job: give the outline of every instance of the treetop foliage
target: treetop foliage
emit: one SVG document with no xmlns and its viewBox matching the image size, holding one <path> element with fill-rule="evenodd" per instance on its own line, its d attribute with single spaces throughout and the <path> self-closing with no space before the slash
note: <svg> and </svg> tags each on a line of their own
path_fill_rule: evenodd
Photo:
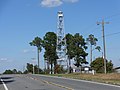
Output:
<svg viewBox="0 0 120 90">
<path fill-rule="evenodd" d="M 42 49 L 41 50 L 42 43 L 42 39 L 39 37 L 35 37 L 33 41 L 29 43 L 31 46 L 36 46 L 40 52 Z"/>
<path fill-rule="evenodd" d="M 101 57 L 97 58 L 91 63 L 92 70 L 93 69 L 98 73 L 104 73 L 104 59 Z M 107 72 L 108 73 L 114 72 L 113 71 L 113 64 L 111 60 L 110 61 L 106 60 Z"/>
<path fill-rule="evenodd" d="M 93 36 L 95 35 L 90 34 L 88 38 L 87 37 L 87 42 L 91 43 L 89 44 L 92 45 L 96 46 L 96 42 L 99 40 Z"/>
</svg>

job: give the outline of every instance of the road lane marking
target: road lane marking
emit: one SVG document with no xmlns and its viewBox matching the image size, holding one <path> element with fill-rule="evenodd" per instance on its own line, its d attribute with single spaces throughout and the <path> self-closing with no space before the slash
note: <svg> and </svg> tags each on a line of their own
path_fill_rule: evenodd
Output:
<svg viewBox="0 0 120 90">
<path fill-rule="evenodd" d="M 75 90 L 73 89 L 68 87 L 58 84 L 51 82 L 45 81 L 47 80 L 42 80 L 43 82 L 49 84 L 54 85 L 59 87 L 64 88 L 68 90 Z"/>
<path fill-rule="evenodd" d="M 54 85 L 58 87 L 64 88 L 68 90 L 73 90 L 75 89 L 71 88 L 58 84 L 44 80 L 40 80 L 44 83 Z M 26 77 L 34 80 L 39 80 L 36 78 L 34 78 L 30 76 L 26 76 Z"/>
<path fill-rule="evenodd" d="M 2 79 L 1 80 L 1 81 L 5 89 L 5 90 L 9 90 L 8 89 L 6 85 Z"/>
</svg>

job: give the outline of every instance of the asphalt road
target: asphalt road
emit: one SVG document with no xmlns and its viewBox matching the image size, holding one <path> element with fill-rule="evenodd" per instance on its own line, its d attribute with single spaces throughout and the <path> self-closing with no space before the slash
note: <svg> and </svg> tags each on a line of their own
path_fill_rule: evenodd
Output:
<svg viewBox="0 0 120 90">
<path fill-rule="evenodd" d="M 55 77 L 40 75 L 35 75 L 29 74 L 27 75 L 5 75 L 1 76 L 1 78 L 5 84 L 7 86 L 8 90 L 120 90 L 120 86 L 117 86 L 104 84 L 93 82 L 91 82 L 80 80 L 64 79 L 66 78 Z M 7 90 L 3 88 L 3 85 L 1 81 L 0 84 L 0 90 Z"/>
<path fill-rule="evenodd" d="M 0 82 L 1 83 L 0 86 L 1 87 L 0 90 L 66 90 L 66 89 L 50 84 L 48 84 L 48 83 L 41 80 L 36 80 L 32 78 L 28 77 L 24 75 L 3 75 L 1 76 L 0 76 L 3 81 L 7 87 L 7 89 L 4 87 L 3 89 L 3 85 L 1 81 Z"/>
<path fill-rule="evenodd" d="M 2 82 L 0 80 L 0 90 L 4 90 L 4 87 Z"/>
</svg>

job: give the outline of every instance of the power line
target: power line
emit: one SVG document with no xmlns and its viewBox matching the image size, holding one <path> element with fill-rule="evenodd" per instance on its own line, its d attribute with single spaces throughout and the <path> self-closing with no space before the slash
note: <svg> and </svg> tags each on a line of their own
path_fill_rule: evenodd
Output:
<svg viewBox="0 0 120 90">
<path fill-rule="evenodd" d="M 88 29 L 91 31 L 88 31 L 88 32 L 84 34 L 86 36 L 90 34 L 91 34 L 91 32 L 95 31 L 95 30 L 100 28 L 100 26 L 98 27 L 96 27 L 92 29 Z"/>
<path fill-rule="evenodd" d="M 85 35 L 89 34 L 89 33 L 94 31 L 99 28 L 101 27 L 97 27 L 96 29 L 95 24 L 91 24 L 90 26 L 83 29 L 82 28 L 83 31 L 88 30 L 90 30 L 86 33 L 85 34 Z M 107 18 L 110 22 L 109 18 L 110 19 L 116 16 L 120 16 L 120 13 L 116 13 L 118 14 L 114 14 L 110 16 L 103 18 L 106 20 Z M 94 29 L 94 27 L 95 27 L 95 28 Z"/>
<path fill-rule="evenodd" d="M 91 26 L 89 27 L 84 28 L 83 31 L 88 30 L 87 34 L 86 32 L 85 35 L 85 36 L 89 34 L 89 33 L 94 31 L 99 28 L 101 27 L 97 27 L 97 28 L 93 25 L 95 24 L 91 24 Z M 118 16 L 120 16 L 120 13 L 116 13 L 118 14 L 114 14 L 110 16 L 108 16 L 104 18 L 105 20 L 108 19 L 110 21 L 111 18 Z M 120 32 L 116 33 L 115 33 L 108 35 L 104 35 L 106 36 L 110 36 L 115 34 L 119 34 Z M 99 38 L 101 38 L 100 36 Z M 95 27 L 95 28 L 94 29 L 94 27 Z"/>
<path fill-rule="evenodd" d="M 118 34 L 120 34 L 120 32 L 115 32 L 117 33 L 114 33 L 106 35 L 107 36 L 112 36 Z"/>
<path fill-rule="evenodd" d="M 116 13 L 118 14 L 114 14 L 110 16 L 104 18 L 104 19 L 108 19 L 112 18 L 116 16 L 120 16 L 120 13 Z"/>
<path fill-rule="evenodd" d="M 116 33 L 106 34 L 105 37 L 112 36 L 118 34 L 120 34 L 120 32 L 114 32 Z M 102 36 L 100 37 L 98 37 L 98 39 L 102 38 Z"/>
</svg>

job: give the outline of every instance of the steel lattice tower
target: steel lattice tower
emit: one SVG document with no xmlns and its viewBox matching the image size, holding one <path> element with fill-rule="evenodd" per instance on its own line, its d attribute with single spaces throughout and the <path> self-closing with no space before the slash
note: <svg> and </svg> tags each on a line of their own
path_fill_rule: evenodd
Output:
<svg viewBox="0 0 120 90">
<path fill-rule="evenodd" d="M 57 46 L 56 51 L 59 59 L 57 59 L 57 63 L 60 65 L 65 65 L 66 67 L 67 62 L 66 51 L 67 53 L 66 44 L 65 34 L 64 25 L 64 16 L 62 11 L 60 11 L 58 12 L 58 16 L 57 29 Z"/>
</svg>

